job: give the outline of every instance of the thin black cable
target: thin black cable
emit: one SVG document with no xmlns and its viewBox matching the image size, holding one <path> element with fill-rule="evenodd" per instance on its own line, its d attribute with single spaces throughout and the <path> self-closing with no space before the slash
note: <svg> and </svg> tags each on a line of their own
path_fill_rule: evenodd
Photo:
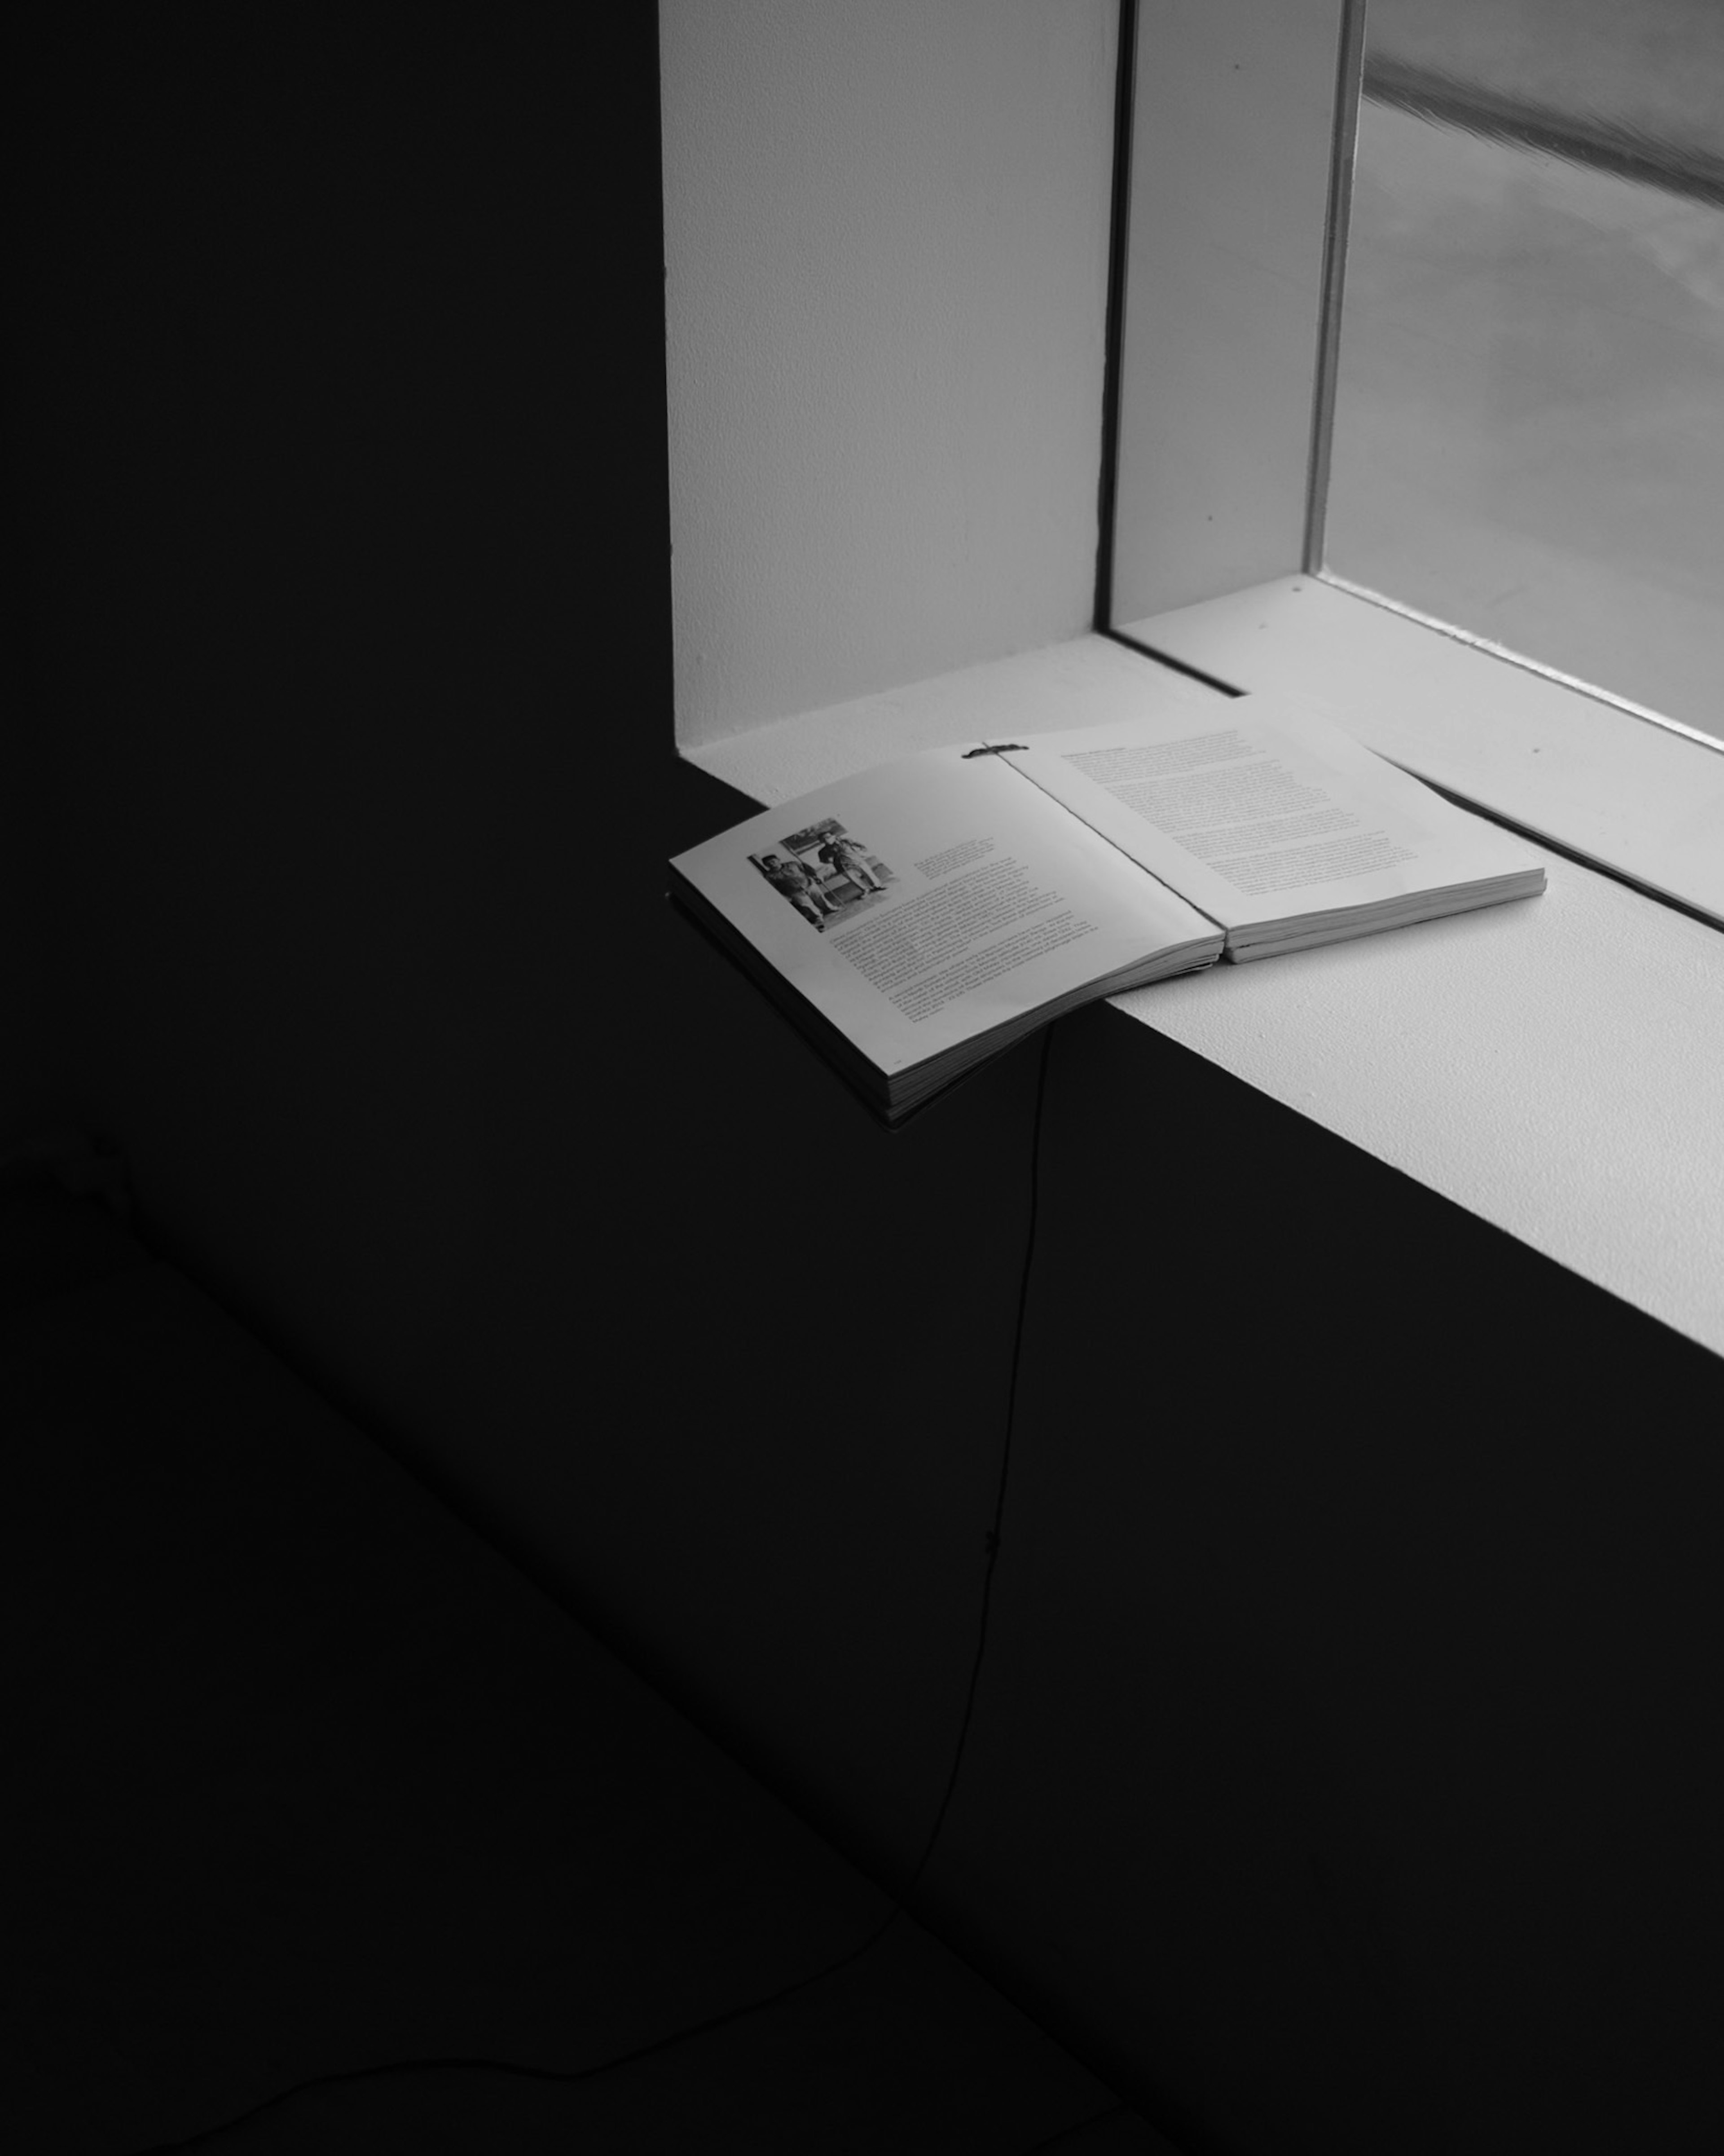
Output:
<svg viewBox="0 0 1724 2156">
<path fill-rule="evenodd" d="M 956 1790 L 972 1724 L 988 1643 L 988 1621 L 1008 1490 L 1025 1317 L 1036 1237 L 1040 1178 L 1039 1158 L 1044 1118 L 1043 1109 L 1054 1025 L 1043 1030 L 1032 1126 L 1029 1210 L 1013 1332 L 1005 1425 L 993 1511 L 985 1543 L 986 1553 L 977 1643 L 951 1769 L 935 1819 L 920 1859 L 893 1912 L 889 1924 L 906 1907 L 932 1856 Z"/>
<path fill-rule="evenodd" d="M 536 2080 L 574 2084 L 607 2076 L 762 2011 L 841 1972 L 870 1952 L 904 1914 L 934 1852 L 956 1791 L 972 1722 L 988 1642 L 990 1609 L 1008 1491 L 1024 1326 L 1038 1224 L 1044 1106 L 1054 1024 L 1043 1029 L 1032 1116 L 1028 1214 L 1014 1323 L 1004 1431 L 993 1507 L 985 1540 L 985 1560 L 977 1640 L 951 1765 L 934 1820 L 915 1867 L 882 1921 L 857 1946 L 809 1975 L 793 1980 L 765 1996 L 714 2015 L 603 2063 L 585 2069 L 555 2070 L 477 2056 L 402 2059 L 310 2076 L 189 2138 L 136 2150 L 132 2156 L 179 2156 L 311 2089 L 410 2072 L 481 2071 Z"/>
<path fill-rule="evenodd" d="M 1137 2116 L 1125 2104 L 1115 2104 L 1072 2126 L 1062 2128 L 1032 2148 L 1024 2153 L 1024 2156 L 1049 2156 L 1049 2152 L 1057 2152 L 1062 2146 L 1070 2147 L 1079 2133 L 1087 2136 L 1092 2128 L 1114 2118 L 1123 2118 L 1137 2122 Z"/>
</svg>

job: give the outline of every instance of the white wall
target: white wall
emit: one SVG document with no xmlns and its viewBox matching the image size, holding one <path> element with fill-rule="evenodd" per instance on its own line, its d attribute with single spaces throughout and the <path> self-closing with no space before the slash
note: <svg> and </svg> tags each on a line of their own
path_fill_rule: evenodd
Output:
<svg viewBox="0 0 1724 2156">
<path fill-rule="evenodd" d="M 1115 0 L 660 0 L 670 472 L 678 738 L 685 744 L 1069 636 L 1090 624 L 1095 570 L 1117 7 Z"/>
</svg>

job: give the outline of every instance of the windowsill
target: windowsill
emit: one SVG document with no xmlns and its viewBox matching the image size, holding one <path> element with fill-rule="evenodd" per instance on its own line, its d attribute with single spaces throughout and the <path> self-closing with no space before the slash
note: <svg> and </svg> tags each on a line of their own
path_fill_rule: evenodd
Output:
<svg viewBox="0 0 1724 2156">
<path fill-rule="evenodd" d="M 1337 946 L 1165 983 L 1117 999 L 1116 1006 L 1715 1352 L 1724 1348 L 1724 942 L 1718 931 L 1561 855 L 1535 847 L 1546 858 L 1549 888 L 1542 898 Z M 736 735 L 694 752 L 691 762 L 767 804 L 901 754 L 993 732 L 1104 724 L 1142 713 L 1144 697 L 1208 707 L 1219 694 L 1096 634 Z M 1488 715 L 1469 716 L 1489 744 Z M 1286 685 L 1323 690 L 1308 674 Z"/>
<path fill-rule="evenodd" d="M 1120 627 L 1118 634 L 1216 677 L 1238 690 L 1303 690 L 1344 707 L 1350 732 L 1389 761 L 1530 832 L 1604 864 L 1641 886 L 1724 922 L 1724 750 L 1646 721 L 1313 576 L 1290 576 Z"/>
</svg>

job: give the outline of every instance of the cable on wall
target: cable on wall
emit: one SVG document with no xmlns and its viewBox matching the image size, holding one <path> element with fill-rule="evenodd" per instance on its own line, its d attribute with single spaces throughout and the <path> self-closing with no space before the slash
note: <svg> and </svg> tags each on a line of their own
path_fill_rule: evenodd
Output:
<svg viewBox="0 0 1724 2156">
<path fill-rule="evenodd" d="M 1032 1114 L 1027 1219 L 1014 1319 L 1004 1427 L 993 1507 L 984 1540 L 984 1563 L 976 1643 L 951 1763 L 932 1823 L 915 1866 L 884 1918 L 854 1948 L 826 1965 L 765 1995 L 706 2018 L 596 2066 L 560 2071 L 485 2056 L 440 2056 L 400 2059 L 308 2077 L 188 2138 L 137 2150 L 133 2156 L 180 2156 L 310 2090 L 410 2072 L 482 2071 L 526 2079 L 573 2084 L 597 2080 L 762 2012 L 842 1971 L 867 1955 L 904 1916 L 939 1842 L 958 1783 L 975 1712 L 988 1644 L 991 1604 L 1006 1509 L 1025 1322 L 1038 1225 L 1041 1147 L 1049 1066 L 1054 1024 L 1042 1029 Z"/>
</svg>

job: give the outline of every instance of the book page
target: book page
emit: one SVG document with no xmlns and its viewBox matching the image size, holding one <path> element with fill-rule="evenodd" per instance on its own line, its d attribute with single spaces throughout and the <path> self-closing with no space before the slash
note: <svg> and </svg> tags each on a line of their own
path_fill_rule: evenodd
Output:
<svg viewBox="0 0 1724 2156">
<path fill-rule="evenodd" d="M 896 761 L 766 811 L 676 859 L 672 865 L 806 998 L 885 1072 L 900 1070 L 996 1024 L 1176 946 L 1199 945 L 1193 964 L 1213 958 L 1220 943 L 1211 921 L 1048 803 L 993 754 L 967 758 L 964 745 Z"/>
<path fill-rule="evenodd" d="M 1537 865 L 1534 857 L 1491 825 L 1460 810 L 1352 740 L 1315 703 L 1258 695 L 1216 705 L 1209 719 L 1185 710 L 1134 724 L 1026 737 L 1024 750 L 1003 759 L 1224 927 L 1381 903 L 1409 894 L 1520 873 Z"/>
</svg>

